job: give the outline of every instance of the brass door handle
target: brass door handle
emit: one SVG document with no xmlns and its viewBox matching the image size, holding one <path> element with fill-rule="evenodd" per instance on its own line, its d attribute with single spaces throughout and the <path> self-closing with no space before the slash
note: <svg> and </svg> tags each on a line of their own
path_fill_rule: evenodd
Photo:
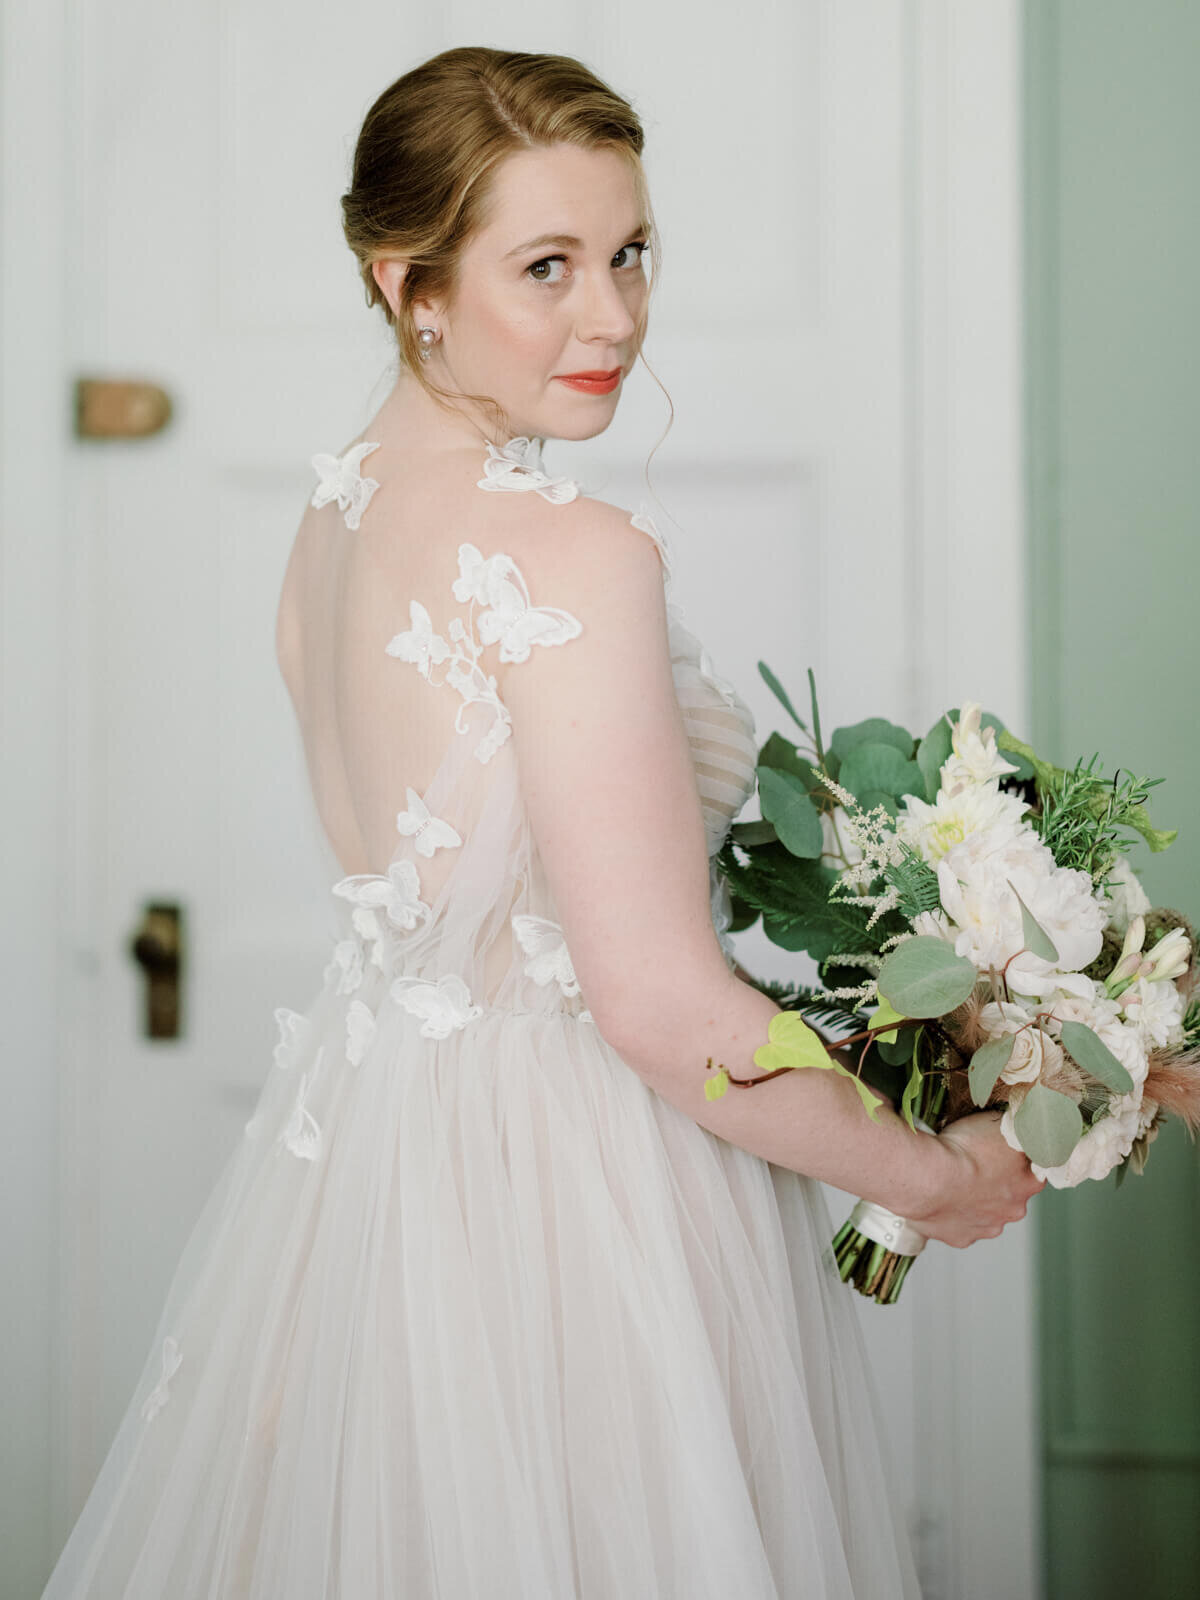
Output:
<svg viewBox="0 0 1200 1600">
<path fill-rule="evenodd" d="M 145 908 L 141 925 L 130 941 L 130 951 L 143 970 L 146 979 L 145 1036 L 153 1038 L 176 1038 L 180 1036 L 180 1000 L 184 947 L 181 906 L 167 903 L 149 903 Z"/>
<path fill-rule="evenodd" d="M 168 393 L 156 384 L 144 381 L 79 378 L 75 384 L 75 432 L 77 437 L 100 438 L 125 438 L 146 436 L 160 431 L 172 417 L 172 404 Z"/>
</svg>

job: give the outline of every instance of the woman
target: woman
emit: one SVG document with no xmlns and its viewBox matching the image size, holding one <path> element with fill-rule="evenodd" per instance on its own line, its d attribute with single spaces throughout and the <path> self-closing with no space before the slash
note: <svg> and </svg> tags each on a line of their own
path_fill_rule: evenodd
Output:
<svg viewBox="0 0 1200 1600">
<path fill-rule="evenodd" d="M 851 1083 L 830 1073 L 790 1073 L 752 1093 L 704 1099 L 708 1058 L 745 1077 L 777 1006 L 734 970 L 714 855 L 754 784 L 755 724 L 668 599 L 669 554 L 650 517 L 605 503 L 545 468 L 544 438 L 589 439 L 606 429 L 645 332 L 648 288 L 642 258 L 654 236 L 634 111 L 575 60 L 455 48 L 400 78 L 372 106 L 358 140 L 343 221 L 369 296 L 396 335 L 399 378 L 368 426 L 338 453 L 321 452 L 280 595 L 277 642 L 321 822 L 344 873 L 330 893 L 336 929 L 321 988 L 304 1013 L 279 1007 L 280 1036 L 258 1106 L 201 1216 L 174 1277 L 145 1375 L 44 1597 L 78 1597 L 598 1600 L 890 1600 L 919 1594 L 896 1490 L 882 1460 L 876 1404 L 852 1300 L 833 1268 L 820 1178 L 885 1204 L 952 1246 L 999 1233 L 1040 1186 L 989 1112 L 936 1137 L 912 1131 L 889 1107 L 870 1122 Z"/>
</svg>

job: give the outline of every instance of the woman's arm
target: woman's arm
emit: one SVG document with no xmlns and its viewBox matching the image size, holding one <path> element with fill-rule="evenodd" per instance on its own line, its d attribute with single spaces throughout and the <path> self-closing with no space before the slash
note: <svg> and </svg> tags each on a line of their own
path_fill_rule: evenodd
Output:
<svg viewBox="0 0 1200 1600">
<path fill-rule="evenodd" d="M 689 988 L 644 986 L 627 997 L 628 1030 L 613 1029 L 607 1036 L 619 1054 L 656 1093 L 711 1132 L 772 1163 L 798 1171 L 910 1217 L 922 1216 L 937 1201 L 949 1178 L 954 1156 L 937 1136 L 911 1129 L 886 1098 L 871 1119 L 854 1085 L 845 1076 L 818 1068 L 785 1069 L 748 1089 L 731 1082 L 723 1096 L 709 1101 L 703 1087 L 715 1068 L 723 1065 L 732 1079 L 763 1078 L 762 1069 L 752 1060 L 756 1049 L 767 1042 L 770 1020 L 782 1009 L 764 993 L 742 981 L 721 962 L 721 970 Z M 853 1072 L 857 1057 L 852 1049 L 836 1053 Z"/>
</svg>

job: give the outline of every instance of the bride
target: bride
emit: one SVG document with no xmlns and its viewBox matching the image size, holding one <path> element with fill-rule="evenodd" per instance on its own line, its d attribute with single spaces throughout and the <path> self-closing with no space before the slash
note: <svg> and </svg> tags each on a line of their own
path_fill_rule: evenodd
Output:
<svg viewBox="0 0 1200 1600">
<path fill-rule="evenodd" d="M 752 1094 L 703 1095 L 708 1059 L 744 1077 L 778 1007 L 734 963 L 716 851 L 754 786 L 757 734 L 745 701 L 719 676 L 670 593 L 672 556 L 652 517 L 595 499 L 544 461 L 544 440 L 595 438 L 610 423 L 645 334 L 653 224 L 641 161 L 643 131 L 629 104 L 574 59 L 462 47 L 433 57 L 382 92 L 361 128 L 342 217 L 367 292 L 395 335 L 399 376 L 382 406 L 341 450 L 320 449 L 280 594 L 276 648 L 302 739 L 315 807 L 344 875 L 330 887 L 331 943 L 304 1010 L 278 1006 L 279 1038 L 260 1095 L 180 1258 L 138 1387 L 43 1600 L 741 1600 L 916 1600 L 920 1593 L 854 1303 L 833 1265 L 822 1179 L 904 1215 L 926 1235 L 960 1249 L 1020 1218 L 1040 1183 L 983 1112 L 936 1136 L 914 1131 L 888 1106 L 871 1122 L 852 1084 L 834 1073 L 787 1072 Z"/>
</svg>

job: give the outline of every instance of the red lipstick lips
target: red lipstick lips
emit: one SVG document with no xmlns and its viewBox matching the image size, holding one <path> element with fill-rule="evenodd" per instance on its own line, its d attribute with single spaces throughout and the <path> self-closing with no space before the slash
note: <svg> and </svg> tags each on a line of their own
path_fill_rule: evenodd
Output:
<svg viewBox="0 0 1200 1600">
<path fill-rule="evenodd" d="M 582 392 L 597 394 L 605 394 L 611 392 L 620 380 L 622 370 L 619 366 L 606 372 L 589 371 L 559 376 L 557 381 L 561 381 Z"/>
</svg>

